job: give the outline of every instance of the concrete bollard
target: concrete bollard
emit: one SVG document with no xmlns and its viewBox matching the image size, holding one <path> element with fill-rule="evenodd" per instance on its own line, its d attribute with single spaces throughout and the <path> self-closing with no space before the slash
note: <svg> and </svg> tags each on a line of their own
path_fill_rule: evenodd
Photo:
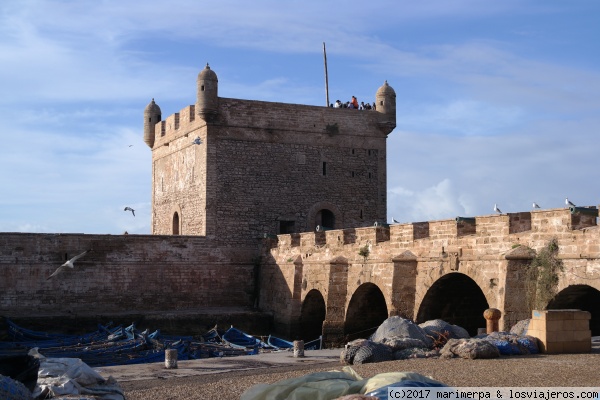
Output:
<svg viewBox="0 0 600 400">
<path fill-rule="evenodd" d="M 499 329 L 499 320 L 501 316 L 501 311 L 497 309 L 493 308 L 489 308 L 484 311 L 483 315 L 486 320 L 486 333 L 489 334 L 493 332 L 497 332 Z"/>
<path fill-rule="evenodd" d="M 176 369 L 177 367 L 177 362 L 178 354 L 176 349 L 166 349 L 165 352 L 165 368 L 170 369 Z"/>
<path fill-rule="evenodd" d="M 295 340 L 293 343 L 294 354 L 294 358 L 304 357 L 304 341 L 302 340 Z"/>
</svg>

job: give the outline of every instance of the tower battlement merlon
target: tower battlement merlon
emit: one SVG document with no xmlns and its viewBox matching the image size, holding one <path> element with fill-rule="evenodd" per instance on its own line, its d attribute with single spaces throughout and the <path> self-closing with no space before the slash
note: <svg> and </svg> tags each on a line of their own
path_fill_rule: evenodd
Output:
<svg viewBox="0 0 600 400">
<path fill-rule="evenodd" d="M 282 249 L 290 247 L 333 246 L 340 246 L 369 243 L 374 245 L 381 242 L 389 242 L 402 245 L 411 245 L 415 242 L 429 243 L 433 244 L 456 243 L 463 238 L 480 245 L 507 241 L 516 234 L 521 235 L 534 235 L 541 240 L 546 240 L 544 233 L 554 236 L 564 235 L 571 237 L 574 231 L 584 232 L 581 229 L 597 227 L 595 207 L 587 207 L 585 212 L 577 214 L 568 209 L 563 208 L 502 214 L 503 215 L 488 215 L 476 217 L 459 217 L 450 219 L 401 224 L 394 224 L 387 227 L 379 226 L 330 230 L 323 232 L 307 232 L 289 235 L 279 235 L 278 247 Z M 293 235 L 301 238 L 294 243 Z"/>
<path fill-rule="evenodd" d="M 188 136 L 205 124 L 205 122 L 195 117 L 195 105 L 188 105 L 177 113 L 175 113 L 169 116 L 163 121 L 164 125 L 164 130 L 160 125 L 156 125 L 155 130 L 155 143 L 159 146 L 179 138 L 179 137 L 188 135 Z"/>
</svg>

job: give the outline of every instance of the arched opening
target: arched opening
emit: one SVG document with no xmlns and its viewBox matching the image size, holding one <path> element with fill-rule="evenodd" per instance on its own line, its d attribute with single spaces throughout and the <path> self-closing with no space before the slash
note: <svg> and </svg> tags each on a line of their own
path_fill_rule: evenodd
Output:
<svg viewBox="0 0 600 400">
<path fill-rule="evenodd" d="M 172 230 L 172 234 L 175 235 L 179 235 L 179 216 L 178 212 L 175 212 L 173 215 Z"/>
<path fill-rule="evenodd" d="M 322 209 L 317 212 L 315 220 L 315 226 L 320 226 L 332 229 L 336 228 L 335 227 L 335 216 L 333 212 L 327 209 Z"/>
<path fill-rule="evenodd" d="M 344 330 L 348 340 L 353 340 L 359 338 L 368 338 L 378 328 L 381 323 L 387 319 L 388 313 L 386 302 L 383 294 L 377 285 L 370 283 L 363 283 L 353 294 L 348 306 L 346 317 Z"/>
<path fill-rule="evenodd" d="M 301 339 L 307 342 L 318 338 L 322 333 L 323 321 L 324 323 L 326 312 L 326 307 L 324 299 L 321 293 L 317 289 L 312 289 L 307 294 L 302 304 L 300 320 L 300 325 Z"/>
<path fill-rule="evenodd" d="M 417 316 L 417 323 L 422 323 L 429 320 L 437 319 L 441 319 L 449 323 L 464 327 L 472 337 L 477 334 L 477 329 L 485 327 L 486 323 L 482 313 L 489 307 L 484 294 L 477 284 L 469 276 L 459 273 L 451 273 L 442 277 L 435 282 L 427 292 L 419 308 Z"/>
<path fill-rule="evenodd" d="M 592 336 L 600 336 L 600 291 L 587 285 L 571 285 L 559 292 L 548 304 L 547 309 L 578 309 L 589 312 L 591 313 L 590 328 Z"/>
</svg>

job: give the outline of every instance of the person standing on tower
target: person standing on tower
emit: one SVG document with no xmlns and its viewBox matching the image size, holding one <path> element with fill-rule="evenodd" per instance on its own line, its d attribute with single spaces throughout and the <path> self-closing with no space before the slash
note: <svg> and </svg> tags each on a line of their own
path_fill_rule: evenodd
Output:
<svg viewBox="0 0 600 400">
<path fill-rule="evenodd" d="M 352 99 L 351 104 L 354 106 L 351 108 L 358 109 L 359 107 L 358 102 L 356 97 L 354 96 L 352 96 Z"/>
</svg>

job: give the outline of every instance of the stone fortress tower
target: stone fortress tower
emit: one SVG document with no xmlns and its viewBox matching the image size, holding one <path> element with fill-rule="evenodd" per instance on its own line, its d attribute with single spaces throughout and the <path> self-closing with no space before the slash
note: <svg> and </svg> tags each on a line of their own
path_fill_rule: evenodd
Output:
<svg viewBox="0 0 600 400">
<path fill-rule="evenodd" d="M 204 235 L 222 244 L 253 246 L 265 235 L 314 231 L 317 226 L 333 229 L 369 226 L 386 220 L 386 137 L 396 126 L 396 91 L 385 82 L 376 93 L 377 111 L 358 110 L 224 98 L 218 97 L 218 77 L 208 64 L 197 77 L 197 98 L 195 103 L 162 120 L 160 107 L 152 100 L 144 112 L 144 140 L 152 151 L 152 234 Z"/>
</svg>

